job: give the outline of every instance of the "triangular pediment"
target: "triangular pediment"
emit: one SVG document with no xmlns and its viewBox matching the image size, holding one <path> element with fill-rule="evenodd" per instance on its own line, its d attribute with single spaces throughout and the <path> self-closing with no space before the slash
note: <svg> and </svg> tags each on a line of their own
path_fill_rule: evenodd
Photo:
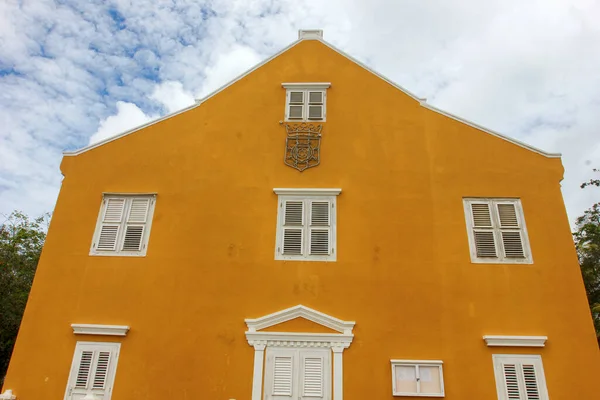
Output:
<svg viewBox="0 0 600 400">
<path fill-rule="evenodd" d="M 355 324 L 355 321 L 345 321 L 318 311 L 302 305 L 299 305 L 286 309 L 254 319 L 245 319 L 248 328 L 248 332 L 269 331 L 274 331 L 273 327 L 277 326 L 282 327 L 289 321 L 300 319 L 297 324 L 306 324 L 306 321 L 310 321 L 312 324 L 326 328 L 334 333 L 347 334 L 352 334 L 352 330 Z M 328 332 L 321 329 L 321 332 Z"/>
</svg>

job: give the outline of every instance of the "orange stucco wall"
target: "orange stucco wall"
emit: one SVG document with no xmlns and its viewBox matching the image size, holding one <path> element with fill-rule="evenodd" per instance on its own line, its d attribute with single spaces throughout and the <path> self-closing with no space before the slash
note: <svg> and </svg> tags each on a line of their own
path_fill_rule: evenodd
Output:
<svg viewBox="0 0 600 400">
<path fill-rule="evenodd" d="M 317 41 L 304 41 L 196 108 L 82 154 L 64 158 L 62 168 L 65 177 L 5 384 L 22 400 L 61 399 L 64 393 L 76 340 L 105 341 L 107 337 L 74 337 L 70 323 L 124 324 L 132 327 L 126 338 L 108 339 L 123 342 L 112 399 L 250 399 L 254 351 L 246 342 L 244 318 L 256 318 L 300 303 L 341 319 L 356 321 L 354 342 L 344 353 L 344 395 L 347 400 L 392 399 L 390 359 L 443 359 L 446 399 L 496 399 L 492 353 L 541 354 L 551 399 L 593 399 L 599 396 L 600 360 L 559 185 L 563 171 L 560 159 L 550 159 L 421 107 L 416 101 Z M 277 200 L 273 187 L 314 187 L 343 188 L 337 200 L 337 263 L 274 261 Z M 522 201 L 534 261 L 532 265 L 471 264 L 470 260 L 462 197 L 519 197 Z M 158 193 L 147 257 L 92 257 L 89 251 L 103 192 Z M 279 121 L 283 119 L 285 95 L 281 82 L 330 82 L 320 165 L 301 173 L 283 164 L 285 133 Z M 549 339 L 544 349 L 487 348 L 482 339 L 484 334 L 547 335 Z M 306 325 L 301 322 L 290 323 L 282 330 Z"/>
</svg>

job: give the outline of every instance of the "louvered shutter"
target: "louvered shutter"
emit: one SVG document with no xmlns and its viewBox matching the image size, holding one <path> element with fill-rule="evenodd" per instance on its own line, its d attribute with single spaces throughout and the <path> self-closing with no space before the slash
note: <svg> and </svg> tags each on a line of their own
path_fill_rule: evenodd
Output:
<svg viewBox="0 0 600 400">
<path fill-rule="evenodd" d="M 145 228 L 146 226 L 151 199 L 147 198 L 132 198 L 130 204 L 123 242 L 122 251 L 131 251 L 135 252 L 140 251 L 142 246 Z"/>
<path fill-rule="evenodd" d="M 292 120 L 296 119 L 299 120 L 303 119 L 304 115 L 304 98 L 305 92 L 301 91 L 290 91 L 288 94 L 289 97 L 288 102 L 288 109 L 287 111 L 288 115 L 288 119 Z"/>
<path fill-rule="evenodd" d="M 309 91 L 308 94 L 308 120 L 320 120 L 324 118 L 324 92 L 318 91 L 313 92 Z"/>
<path fill-rule="evenodd" d="M 494 229 L 492 220 L 490 204 L 482 202 L 472 202 L 470 205 L 472 218 L 473 234 L 476 256 L 479 258 L 493 258 L 497 257 Z"/>
<path fill-rule="evenodd" d="M 518 370 L 517 372 L 518 366 L 515 364 L 503 364 L 503 373 L 506 392 L 506 400 L 522 400 L 520 387 L 519 383 Z"/>
<path fill-rule="evenodd" d="M 522 237 L 521 225 L 518 216 L 516 205 L 513 203 L 498 203 L 497 205 L 498 218 L 500 226 L 500 232 L 505 258 L 524 258 L 525 254 Z"/>
<path fill-rule="evenodd" d="M 118 352 L 118 344 L 114 343 L 94 344 L 88 343 L 84 344 L 78 343 L 75 353 L 71 375 L 67 389 L 66 400 L 80 400 L 89 394 L 93 394 L 95 399 L 100 400 L 109 400 L 112 392 L 112 386 L 114 379 L 115 367 L 114 362 Z"/>
<path fill-rule="evenodd" d="M 291 200 L 283 202 L 284 211 L 283 220 L 283 235 L 282 251 L 284 255 L 302 255 L 304 240 L 304 202 L 301 200 Z"/>
<path fill-rule="evenodd" d="M 275 355 L 273 359 L 272 384 L 271 392 L 273 400 L 291 398 L 294 394 L 294 373 L 295 375 L 294 366 L 294 355 L 289 354 L 287 355 Z"/>
<path fill-rule="evenodd" d="M 325 364 L 323 356 L 309 353 L 302 356 L 300 369 L 301 367 L 300 393 L 301 399 L 320 399 L 324 398 Z"/>
<path fill-rule="evenodd" d="M 101 251 L 116 251 L 117 241 L 123 218 L 123 215 L 126 203 L 126 199 L 122 198 L 109 198 L 104 200 L 104 213 L 96 244 L 96 250 Z"/>
<path fill-rule="evenodd" d="M 310 226 L 309 230 L 310 240 L 310 247 L 309 251 L 310 255 L 330 255 L 330 241 L 331 231 L 330 214 L 331 204 L 327 201 L 312 201 L 310 204 Z"/>
<path fill-rule="evenodd" d="M 497 372 L 496 378 L 501 379 L 502 385 L 502 389 L 499 395 L 500 400 L 548 400 L 547 390 L 542 382 L 544 382 L 541 358 L 534 356 L 524 356 L 520 357 L 514 356 L 498 356 Z"/>
</svg>

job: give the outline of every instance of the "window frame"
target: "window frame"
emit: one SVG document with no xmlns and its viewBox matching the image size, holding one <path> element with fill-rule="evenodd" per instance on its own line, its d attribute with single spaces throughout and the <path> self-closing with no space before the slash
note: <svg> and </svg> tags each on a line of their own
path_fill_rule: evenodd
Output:
<svg viewBox="0 0 600 400">
<path fill-rule="evenodd" d="M 392 384 L 392 395 L 396 397 L 401 397 L 405 396 L 410 397 L 445 397 L 445 392 L 443 374 L 443 361 L 439 360 L 394 360 L 391 360 Z M 440 393 L 423 393 L 419 392 L 420 388 L 419 375 L 419 367 L 438 367 L 440 386 Z M 395 368 L 400 366 L 405 367 L 415 367 L 415 372 L 417 380 L 417 392 L 399 392 L 396 388 Z"/>
<path fill-rule="evenodd" d="M 300 122 L 308 123 L 313 122 L 317 123 L 326 121 L 327 90 L 331 84 L 329 83 L 283 83 L 282 85 L 286 90 L 286 97 L 284 115 L 285 122 Z M 291 103 L 291 92 L 303 92 L 302 113 L 302 118 L 290 118 L 289 111 Z M 322 105 L 322 118 L 318 119 L 314 118 L 309 118 L 309 109 L 310 105 Z M 310 103 L 310 92 L 318 92 L 322 93 L 322 103 Z M 294 105 L 300 105 L 295 103 L 294 103 Z"/>
<path fill-rule="evenodd" d="M 541 355 L 537 354 L 493 354 L 492 357 L 498 400 L 509 400 L 506 394 L 506 386 L 503 365 L 507 363 L 518 364 L 528 363 L 533 364 L 536 372 L 536 378 L 540 396 L 540 400 L 549 400 L 546 379 Z"/>
<path fill-rule="evenodd" d="M 103 193 L 102 198 L 90 249 L 89 256 L 127 256 L 142 257 L 146 256 L 156 202 L 156 193 Z M 143 232 L 139 251 L 123 251 L 126 228 L 128 224 L 127 219 L 132 203 L 134 199 L 149 199 L 149 204 L 145 223 L 143 223 Z M 119 230 L 116 240 L 115 250 L 98 250 L 96 246 L 99 240 L 107 205 L 110 199 L 125 199 L 125 205 L 123 209 L 122 220 L 118 223 L 108 223 L 105 225 L 117 225 Z M 131 223 L 132 226 L 141 225 L 142 223 Z"/>
<path fill-rule="evenodd" d="M 110 371 L 107 375 L 105 381 L 105 391 L 103 397 L 104 400 L 110 400 L 113 392 L 120 353 L 121 343 L 117 342 L 101 342 L 77 341 L 73 353 L 71 365 L 66 385 L 64 400 L 71 400 L 72 396 L 72 391 L 76 389 L 74 383 L 76 382 L 81 358 L 79 357 L 83 351 L 103 351 L 99 349 L 105 348 L 111 352 L 111 363 L 109 367 Z M 91 370 L 87 380 L 93 379 Z M 92 391 L 94 389 L 88 389 L 88 391 Z"/>
<path fill-rule="evenodd" d="M 277 207 L 276 244 L 275 242 L 275 260 L 302 261 L 320 261 L 333 262 L 337 260 L 337 203 L 336 199 L 342 189 L 274 189 L 274 193 L 278 194 Z M 285 213 L 285 201 L 303 201 L 302 248 L 302 254 L 298 255 L 287 255 L 283 254 L 284 225 Z M 329 241 L 330 255 L 310 255 L 310 239 L 311 231 L 315 229 L 319 229 L 319 226 L 310 226 L 312 209 L 311 204 L 314 201 L 326 201 L 330 203 L 329 208 Z"/>
<path fill-rule="evenodd" d="M 471 261 L 472 263 L 487 264 L 533 264 L 533 259 L 521 199 L 519 198 L 480 198 L 470 197 L 468 198 L 463 198 L 463 204 Z M 475 242 L 474 233 L 475 229 L 480 229 L 493 232 L 495 248 L 497 257 L 478 257 Z M 523 248 L 524 258 L 506 257 L 501 235 L 503 230 L 519 232 Z M 498 204 L 511 204 L 515 206 L 517 220 L 521 225 L 519 229 L 500 228 Z M 474 227 L 471 204 L 488 204 L 491 215 L 492 227 L 488 229 Z"/>
</svg>

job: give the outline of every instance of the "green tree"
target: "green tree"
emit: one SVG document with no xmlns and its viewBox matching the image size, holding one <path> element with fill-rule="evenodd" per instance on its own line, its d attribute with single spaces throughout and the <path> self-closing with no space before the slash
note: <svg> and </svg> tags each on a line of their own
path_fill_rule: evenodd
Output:
<svg viewBox="0 0 600 400">
<path fill-rule="evenodd" d="M 4 379 L 27 300 L 46 235 L 46 231 L 50 215 L 46 214 L 33 220 L 21 212 L 15 211 L 8 216 L 1 215 L 4 220 L 0 226 L 0 385 Z"/>
<path fill-rule="evenodd" d="M 580 265 L 587 295 L 596 330 L 599 346 L 600 344 L 600 203 L 595 203 L 576 220 L 576 231 L 573 233 Z M 600 179 L 594 179 L 582 184 L 581 188 L 592 186 L 600 187 Z M 594 172 L 600 172 L 600 170 L 594 169 Z"/>
</svg>

